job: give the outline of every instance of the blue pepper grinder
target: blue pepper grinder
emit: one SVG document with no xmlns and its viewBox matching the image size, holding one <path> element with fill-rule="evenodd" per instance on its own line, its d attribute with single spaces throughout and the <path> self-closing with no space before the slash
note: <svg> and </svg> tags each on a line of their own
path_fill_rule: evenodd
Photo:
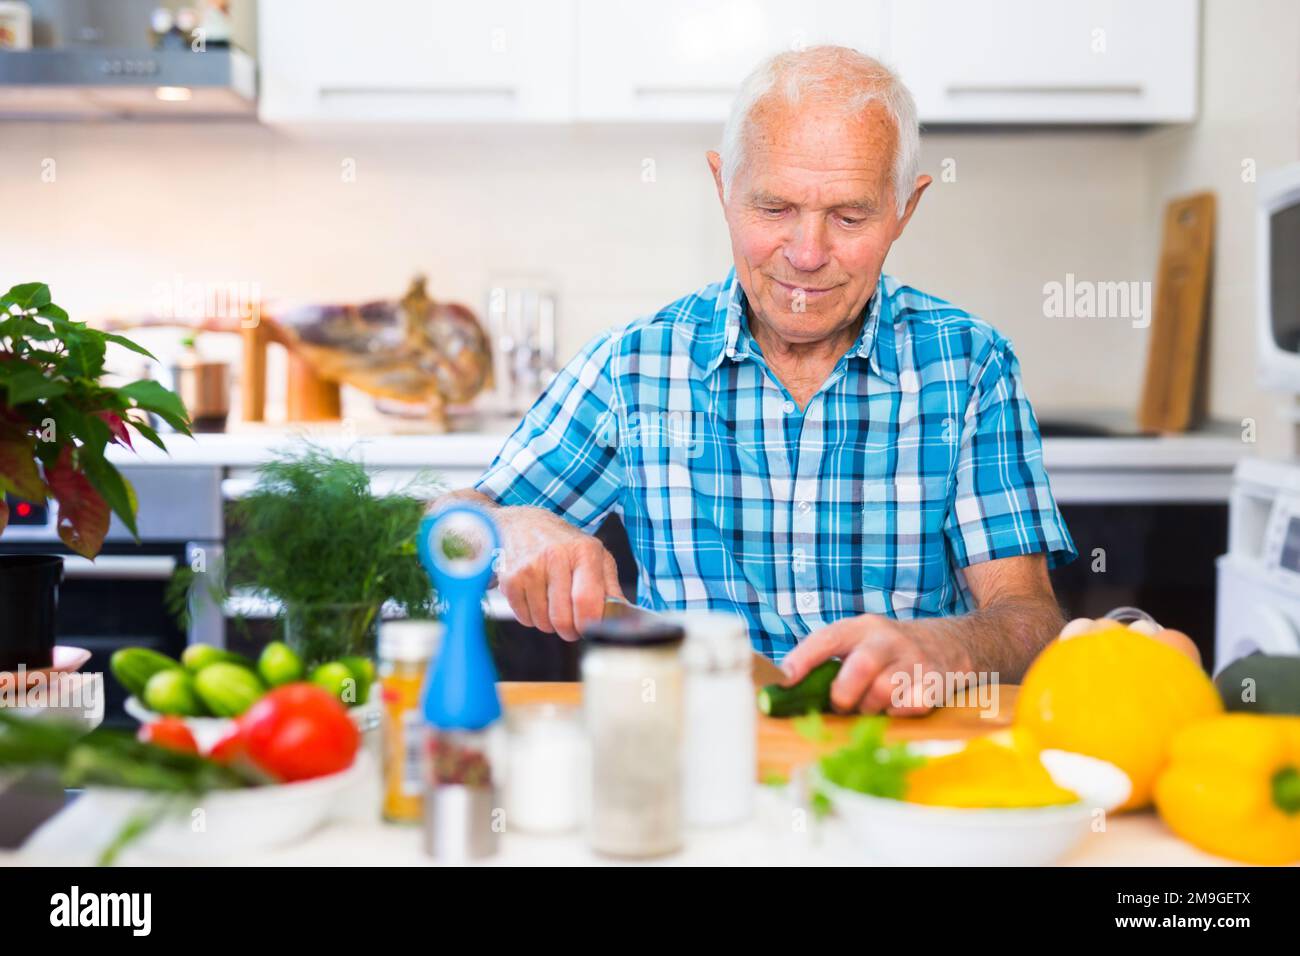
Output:
<svg viewBox="0 0 1300 956">
<path fill-rule="evenodd" d="M 441 650 L 431 667 L 423 690 L 422 709 L 427 728 L 424 815 L 425 852 L 445 862 L 465 862 L 494 854 L 501 823 L 489 751 L 489 729 L 501 715 L 494 664 L 487 643 L 482 606 L 500 539 L 488 514 L 472 506 L 458 505 L 422 520 L 417 539 L 418 556 L 435 585 L 444 608 L 444 636 Z"/>
</svg>

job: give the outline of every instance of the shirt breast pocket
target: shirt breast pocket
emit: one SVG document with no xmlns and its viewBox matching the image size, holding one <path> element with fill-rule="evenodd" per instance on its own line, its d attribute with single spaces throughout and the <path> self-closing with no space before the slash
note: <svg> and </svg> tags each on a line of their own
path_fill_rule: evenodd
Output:
<svg viewBox="0 0 1300 956">
<path fill-rule="evenodd" d="M 868 605 L 879 605 L 881 600 L 871 600 L 871 591 L 883 595 L 885 608 L 899 611 L 924 605 L 921 596 L 941 588 L 948 582 L 949 566 L 944 526 L 949 506 L 950 481 L 948 476 L 928 477 L 909 476 L 892 479 L 869 480 L 864 484 L 862 513 L 863 587 L 868 593 Z"/>
</svg>

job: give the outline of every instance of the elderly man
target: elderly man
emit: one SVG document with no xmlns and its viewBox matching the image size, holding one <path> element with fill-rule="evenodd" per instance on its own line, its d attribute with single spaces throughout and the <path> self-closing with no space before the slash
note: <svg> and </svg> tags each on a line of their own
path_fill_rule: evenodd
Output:
<svg viewBox="0 0 1300 956">
<path fill-rule="evenodd" d="M 931 178 L 917 173 L 919 130 L 910 93 L 882 64 L 846 48 L 820 47 L 777 55 L 746 78 L 726 125 L 720 151 L 706 154 L 731 238 L 735 267 L 724 280 L 691 293 L 648 318 L 601 334 L 561 371 L 506 443 L 475 489 L 452 495 L 491 508 L 504 536 L 499 585 L 520 621 L 573 640 L 619 588 L 613 559 L 591 533 L 611 511 L 621 515 L 640 568 L 639 603 L 654 609 L 723 609 L 746 617 L 754 647 L 781 664 L 791 682 L 830 656 L 844 659 L 831 699 L 842 710 L 915 712 L 928 702 L 898 697 L 899 675 L 995 673 L 1014 680 L 1063 623 L 1046 571 L 1075 553 L 1042 467 L 1040 436 L 1008 341 L 963 310 L 881 274 L 886 256 L 909 222 Z"/>
</svg>

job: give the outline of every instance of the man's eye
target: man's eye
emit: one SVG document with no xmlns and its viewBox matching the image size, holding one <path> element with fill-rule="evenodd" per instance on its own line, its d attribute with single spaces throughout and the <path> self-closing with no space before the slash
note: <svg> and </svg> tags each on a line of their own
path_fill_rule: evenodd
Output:
<svg viewBox="0 0 1300 956">
<path fill-rule="evenodd" d="M 856 226 L 865 220 L 860 218 L 842 217 L 840 219 L 841 223 L 846 226 Z"/>
<path fill-rule="evenodd" d="M 786 207 L 760 207 L 760 211 L 765 215 L 774 216 L 779 215 L 785 212 Z"/>
</svg>

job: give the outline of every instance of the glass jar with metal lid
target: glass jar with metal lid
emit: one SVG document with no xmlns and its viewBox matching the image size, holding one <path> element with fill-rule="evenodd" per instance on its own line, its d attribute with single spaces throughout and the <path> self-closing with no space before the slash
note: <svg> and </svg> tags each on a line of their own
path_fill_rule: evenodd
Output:
<svg viewBox="0 0 1300 956">
<path fill-rule="evenodd" d="M 637 615 L 607 619 L 591 625 L 585 633 L 586 649 L 582 664 L 585 718 L 590 742 L 591 778 L 589 841 L 596 852 L 623 857 L 652 857 L 679 850 L 682 837 L 683 670 L 679 652 L 685 634 L 678 625 Z"/>
</svg>

